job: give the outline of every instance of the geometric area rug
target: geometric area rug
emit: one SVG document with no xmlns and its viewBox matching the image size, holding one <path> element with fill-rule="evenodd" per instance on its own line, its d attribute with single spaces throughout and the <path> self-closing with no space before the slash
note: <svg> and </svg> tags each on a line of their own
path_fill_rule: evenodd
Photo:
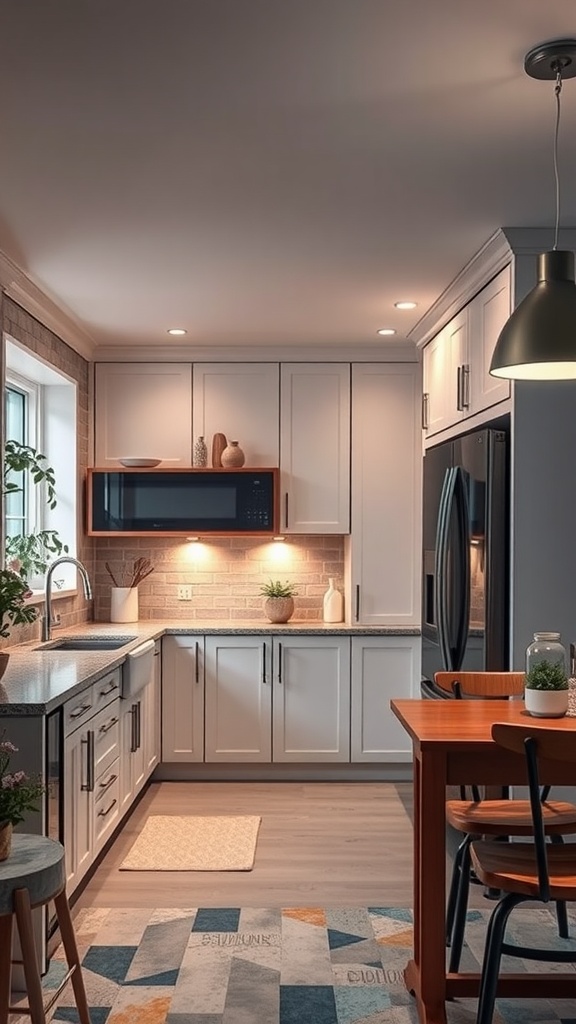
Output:
<svg viewBox="0 0 576 1024">
<path fill-rule="evenodd" d="M 413 936 L 411 911 L 395 907 L 341 908 L 304 908 L 86 909 L 77 915 L 75 925 L 93 1024 L 417 1024 L 416 1005 L 404 986 L 402 972 L 410 956 Z M 576 1024 L 576 1000 L 502 1000 L 498 1000 L 493 1024 Z M 549 944 L 554 948 L 576 948 L 576 939 L 559 940 L 554 916 L 545 908 L 523 908 L 512 913 L 510 940 Z M 489 911 L 469 911 L 462 971 L 479 969 Z M 474 1024 L 476 1000 L 456 1000 L 447 1004 L 448 1024 Z M 56 1022 L 77 1022 L 70 985 L 66 987 L 52 1020 Z M 58 949 L 43 984 L 48 989 L 56 987 L 65 969 Z M 504 960 L 503 970 L 534 971 L 534 963 Z M 571 935 L 576 935 L 576 915 L 570 914 Z M 576 965 L 564 965 L 562 970 L 576 970 Z"/>
</svg>

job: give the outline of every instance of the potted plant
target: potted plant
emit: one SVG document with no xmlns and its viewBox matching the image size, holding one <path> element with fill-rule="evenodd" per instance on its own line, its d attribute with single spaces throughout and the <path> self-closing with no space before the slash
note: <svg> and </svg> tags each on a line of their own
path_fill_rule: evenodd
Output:
<svg viewBox="0 0 576 1024">
<path fill-rule="evenodd" d="M 264 584 L 261 588 L 260 592 L 266 597 L 264 604 L 264 611 L 271 622 L 278 623 L 285 623 L 290 619 L 294 611 L 294 596 L 297 592 L 295 586 L 287 581 L 283 583 L 279 580 L 274 581 L 271 578 L 268 583 Z"/>
<path fill-rule="evenodd" d="M 33 576 L 43 576 L 46 572 L 52 555 L 56 557 L 63 553 L 68 553 L 69 549 L 60 539 L 56 530 L 46 529 L 29 534 L 20 534 L 6 537 L 5 546 L 5 556 L 7 564 L 13 564 L 18 566 L 16 571 L 26 580 L 30 580 Z M 15 474 L 29 473 L 36 486 L 43 485 L 46 490 L 46 502 L 52 511 L 57 505 L 54 471 L 47 461 L 46 457 L 36 449 L 13 440 L 7 440 L 4 450 L 4 494 L 9 495 L 23 490 L 23 483 L 13 478 Z"/>
<path fill-rule="evenodd" d="M 30 777 L 23 771 L 9 772 L 11 755 L 18 752 L 18 748 L 3 738 L 0 741 L 0 862 L 8 857 L 11 847 L 11 839 L 13 826 L 23 821 L 26 812 L 39 810 L 36 803 L 45 791 L 45 787 L 40 779 Z"/>
<path fill-rule="evenodd" d="M 546 660 L 541 660 L 530 668 L 526 675 L 525 690 L 525 702 L 526 710 L 534 717 L 562 717 L 568 709 L 568 698 L 569 684 L 566 672 L 562 664 Z"/>
</svg>

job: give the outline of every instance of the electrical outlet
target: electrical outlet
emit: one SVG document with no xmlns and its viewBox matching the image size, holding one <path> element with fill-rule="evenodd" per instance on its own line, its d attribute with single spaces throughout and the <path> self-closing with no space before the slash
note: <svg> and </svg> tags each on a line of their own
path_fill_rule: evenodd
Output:
<svg viewBox="0 0 576 1024">
<path fill-rule="evenodd" d="M 189 585 L 182 585 L 178 587 L 178 600 L 183 601 L 190 601 L 192 598 L 192 587 Z"/>
</svg>

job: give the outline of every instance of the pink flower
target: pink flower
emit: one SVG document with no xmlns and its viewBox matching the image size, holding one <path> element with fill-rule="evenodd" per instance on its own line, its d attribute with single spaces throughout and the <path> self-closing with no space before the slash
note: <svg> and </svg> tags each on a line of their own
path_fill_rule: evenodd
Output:
<svg viewBox="0 0 576 1024">
<path fill-rule="evenodd" d="M 14 753 L 18 751 L 18 748 L 13 745 L 10 741 L 4 741 L 0 743 L 0 751 L 6 753 Z"/>
</svg>

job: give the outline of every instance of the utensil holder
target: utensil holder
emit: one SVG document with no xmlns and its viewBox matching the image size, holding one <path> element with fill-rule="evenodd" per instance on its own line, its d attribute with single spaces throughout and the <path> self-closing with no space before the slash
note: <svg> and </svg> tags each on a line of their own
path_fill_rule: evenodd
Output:
<svg viewBox="0 0 576 1024">
<path fill-rule="evenodd" d="M 111 599 L 110 622 L 137 622 L 139 611 L 138 604 L 138 591 L 137 587 L 113 587 L 111 590 Z"/>
</svg>

